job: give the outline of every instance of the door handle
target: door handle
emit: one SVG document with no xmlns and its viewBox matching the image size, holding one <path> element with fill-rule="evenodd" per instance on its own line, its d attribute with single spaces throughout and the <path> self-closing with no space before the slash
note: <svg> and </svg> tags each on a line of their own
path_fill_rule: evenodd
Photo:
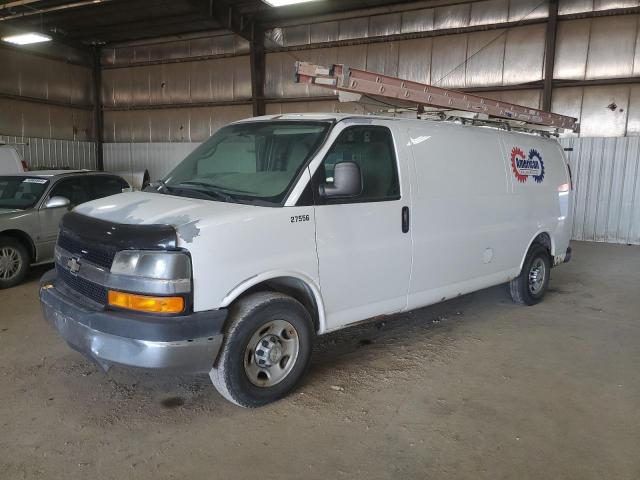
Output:
<svg viewBox="0 0 640 480">
<path fill-rule="evenodd" d="M 409 207 L 407 206 L 403 206 L 401 215 L 402 221 L 402 232 L 406 234 L 409 230 L 410 222 Z"/>
</svg>

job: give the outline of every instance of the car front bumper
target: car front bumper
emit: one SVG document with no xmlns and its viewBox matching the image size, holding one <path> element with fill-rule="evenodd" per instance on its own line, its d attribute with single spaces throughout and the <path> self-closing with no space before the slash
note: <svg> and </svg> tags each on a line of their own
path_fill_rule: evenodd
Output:
<svg viewBox="0 0 640 480">
<path fill-rule="evenodd" d="M 222 344 L 224 322 L 226 318 L 226 310 L 217 310 L 176 317 L 165 317 L 117 312 L 99 309 L 80 298 L 58 281 L 54 270 L 44 275 L 41 281 L 40 296 L 44 316 L 70 346 L 96 363 L 106 371 L 114 364 L 133 367 L 160 369 L 191 373 L 205 373 L 211 369 Z"/>
</svg>

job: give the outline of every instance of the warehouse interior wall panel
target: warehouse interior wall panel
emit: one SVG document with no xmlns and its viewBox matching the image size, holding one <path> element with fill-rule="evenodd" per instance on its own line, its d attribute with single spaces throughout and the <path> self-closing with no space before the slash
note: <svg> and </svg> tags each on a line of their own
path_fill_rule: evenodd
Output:
<svg viewBox="0 0 640 480">
<path fill-rule="evenodd" d="M 221 127 L 227 124 L 244 118 L 251 117 L 252 113 L 251 105 L 233 105 L 229 106 L 178 108 L 168 108 L 145 110 L 104 111 L 104 142 L 111 143 L 176 142 L 198 142 L 206 139 Z"/>
<path fill-rule="evenodd" d="M 43 100 L 49 100 L 72 106 L 77 105 L 91 105 L 93 94 L 93 82 L 90 68 L 65 61 L 32 55 L 27 51 L 22 52 L 7 48 L 0 47 L 0 63 L 3 67 L 3 73 L 0 77 L 0 94 L 5 94 L 28 97 Z"/>
<path fill-rule="evenodd" d="M 556 44 L 556 52 L 554 74 L 554 78 L 568 80 L 583 80 L 585 77 L 591 25 L 593 19 L 579 19 L 579 20 L 560 22 L 558 26 Z"/>
<path fill-rule="evenodd" d="M 199 57 L 231 55 L 249 55 L 249 43 L 244 39 L 236 35 L 204 35 L 204 34 L 193 38 L 181 40 L 148 42 L 135 45 L 126 45 L 103 48 L 101 52 L 101 64 L 106 67 L 125 67 L 132 64 L 148 62 L 158 62 L 181 59 L 195 59 Z"/>
<path fill-rule="evenodd" d="M 554 75 L 556 79 L 582 80 L 637 76 L 640 72 L 640 66 L 636 60 L 640 58 L 640 42 L 638 42 L 640 15 L 622 15 L 573 20 L 560 22 L 558 28 L 556 57 Z"/>
<path fill-rule="evenodd" d="M 107 143 L 103 145 L 104 170 L 115 172 L 122 171 L 139 171 L 148 170 L 152 180 L 160 179 L 170 172 L 176 165 L 197 147 L 200 143 L 185 142 L 181 143 Z"/>
<path fill-rule="evenodd" d="M 295 61 L 300 60 L 323 64 L 344 63 L 356 68 L 363 68 L 395 76 L 409 71 L 408 79 L 431 82 L 436 85 L 453 88 L 468 88 L 477 86 L 512 85 L 542 80 L 545 38 L 545 26 L 541 24 L 498 30 L 360 45 L 313 49 L 300 51 L 269 52 L 266 57 L 266 72 L 265 95 L 272 98 L 311 97 L 333 95 L 329 89 L 296 84 L 292 80 L 292 69 Z"/>
<path fill-rule="evenodd" d="M 588 48 L 588 55 L 585 79 L 595 79 L 632 76 L 633 70 L 633 63 L 638 31 L 638 16 L 621 16 L 603 17 L 592 19 L 592 23 Z"/>
<path fill-rule="evenodd" d="M 14 146 L 19 152 L 29 167 L 33 169 L 42 168 L 85 169 L 96 169 L 96 144 L 91 141 L 79 141 L 44 138 L 0 135 L 0 141 Z"/>
<path fill-rule="evenodd" d="M 399 42 L 398 76 L 402 78 L 422 83 L 431 83 L 431 71 L 430 67 L 432 54 L 433 43 L 433 39 L 429 38 L 418 39 Z M 356 47 L 350 47 L 355 49 Z"/>
<path fill-rule="evenodd" d="M 601 136 L 606 137 L 624 136 L 626 134 L 627 118 L 629 109 L 630 85 L 610 85 L 608 86 L 600 86 L 584 87 L 581 116 L 581 135 L 587 137 Z"/>
<path fill-rule="evenodd" d="M 122 108 L 149 105 L 185 104 L 202 101 L 227 101 L 248 100 L 251 95 L 250 68 L 248 55 L 235 57 L 211 59 L 194 62 L 160 64 L 103 70 L 102 81 L 102 100 L 104 106 Z"/>
<path fill-rule="evenodd" d="M 85 141 L 94 139 L 94 113 L 90 110 L 23 101 L 16 99 L 10 99 L 0 98 L 0 135 Z"/>
<path fill-rule="evenodd" d="M 426 32 L 473 26 L 488 25 L 544 18 L 548 15 L 548 2 L 535 0 L 489 0 L 479 2 L 455 4 L 432 8 L 425 8 L 406 11 L 344 19 L 328 22 L 311 23 L 272 28 L 266 32 L 266 45 L 273 49 L 317 44 L 342 40 L 355 40 L 401 34 Z"/>
<path fill-rule="evenodd" d="M 503 23 L 508 21 L 509 13 L 509 0 L 489 0 L 491 1 L 478 2 L 472 3 L 469 22 L 469 26 L 473 26 L 495 24 Z"/>
<path fill-rule="evenodd" d="M 503 85 L 503 72 L 505 52 L 505 44 L 507 39 L 503 31 L 490 31 L 473 33 L 468 35 L 467 52 L 466 52 L 468 60 L 465 66 L 465 87 Z"/>
<path fill-rule="evenodd" d="M 640 197 L 640 137 L 602 138 L 584 138 L 565 138 L 560 140 L 562 145 L 574 149 L 566 154 L 572 169 L 574 182 L 574 194 L 573 239 L 580 240 L 628 244 L 640 244 L 640 210 L 636 207 Z"/>
</svg>

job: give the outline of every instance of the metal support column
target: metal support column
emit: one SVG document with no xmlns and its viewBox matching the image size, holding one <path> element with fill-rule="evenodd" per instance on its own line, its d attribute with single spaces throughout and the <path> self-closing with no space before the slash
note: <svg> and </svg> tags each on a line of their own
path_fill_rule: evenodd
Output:
<svg viewBox="0 0 640 480">
<path fill-rule="evenodd" d="M 103 152 L 103 145 L 104 133 L 103 129 L 104 121 L 104 115 L 101 97 L 102 74 L 101 69 L 101 61 L 100 48 L 95 46 L 94 53 L 93 75 L 94 91 L 94 124 L 95 134 L 96 156 L 96 166 L 97 170 L 104 171 Z"/>
<path fill-rule="evenodd" d="M 546 32 L 545 55 L 544 82 L 542 100 L 542 109 L 546 111 L 551 111 L 553 88 L 553 77 L 555 61 L 558 11 L 558 0 L 549 0 L 549 13 Z"/>
<path fill-rule="evenodd" d="M 259 23 L 252 22 L 252 32 L 250 44 L 250 57 L 252 96 L 253 116 L 258 116 L 265 115 L 265 101 L 264 94 L 265 72 L 265 55 L 264 38 L 265 34 L 264 29 Z"/>
</svg>

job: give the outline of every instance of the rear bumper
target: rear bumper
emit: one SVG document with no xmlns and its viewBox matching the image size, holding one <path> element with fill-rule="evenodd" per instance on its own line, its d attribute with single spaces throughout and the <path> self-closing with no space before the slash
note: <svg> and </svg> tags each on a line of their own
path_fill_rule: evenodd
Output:
<svg viewBox="0 0 640 480">
<path fill-rule="evenodd" d="M 70 346 L 107 370 L 114 364 L 140 368 L 165 369 L 191 373 L 205 373 L 211 369 L 222 344 L 224 322 L 226 318 L 226 310 L 217 310 L 176 317 L 163 317 L 115 312 L 100 310 L 83 302 L 57 282 L 55 271 L 50 271 L 41 279 L 40 296 L 44 316 Z"/>
</svg>

